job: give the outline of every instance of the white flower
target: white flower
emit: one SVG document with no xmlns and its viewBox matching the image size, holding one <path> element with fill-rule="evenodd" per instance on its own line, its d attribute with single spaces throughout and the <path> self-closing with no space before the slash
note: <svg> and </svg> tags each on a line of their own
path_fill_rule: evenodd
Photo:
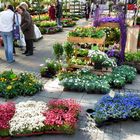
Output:
<svg viewBox="0 0 140 140">
<path fill-rule="evenodd" d="M 10 123 L 10 134 L 13 135 L 13 132 L 16 132 L 17 134 L 21 132 L 24 132 L 24 130 L 32 131 L 34 129 L 39 129 L 43 127 L 44 125 L 43 120 L 44 122 L 45 118 L 42 113 L 43 112 L 47 109 L 47 106 L 45 102 L 28 101 L 26 102 L 20 102 L 20 103 L 16 105 L 16 110 L 15 114 L 11 120 Z"/>
</svg>

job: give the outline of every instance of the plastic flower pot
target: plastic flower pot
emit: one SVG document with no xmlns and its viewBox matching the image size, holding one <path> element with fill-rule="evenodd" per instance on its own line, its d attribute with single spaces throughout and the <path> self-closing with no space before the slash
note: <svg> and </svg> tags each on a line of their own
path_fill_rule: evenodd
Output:
<svg viewBox="0 0 140 140">
<path fill-rule="evenodd" d="M 102 65 L 99 63 L 94 63 L 94 68 L 97 70 L 102 70 Z"/>
<path fill-rule="evenodd" d="M 46 73 L 41 73 L 41 76 L 47 78 L 53 78 L 55 76 L 56 72 L 52 73 L 48 71 L 44 72 Z"/>
</svg>

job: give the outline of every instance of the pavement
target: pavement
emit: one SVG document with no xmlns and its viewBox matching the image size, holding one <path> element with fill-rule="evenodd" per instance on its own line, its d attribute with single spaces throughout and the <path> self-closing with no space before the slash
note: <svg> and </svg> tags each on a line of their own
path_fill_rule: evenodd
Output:
<svg viewBox="0 0 140 140">
<path fill-rule="evenodd" d="M 65 28 L 63 32 L 53 35 L 44 35 L 44 38 L 38 42 L 34 43 L 35 48 L 34 55 L 32 56 L 27 57 L 21 54 L 21 52 L 18 48 L 16 49 L 17 53 L 15 57 L 16 62 L 12 64 L 8 64 L 5 60 L 4 49 L 0 47 L 0 71 L 9 70 L 11 69 L 16 72 L 22 72 L 24 71 L 33 72 L 43 81 L 44 85 L 44 91 L 40 92 L 33 96 L 29 97 L 18 97 L 11 100 L 9 101 L 13 101 L 17 103 L 24 101 L 31 100 L 48 102 L 51 99 L 59 99 L 72 98 L 77 100 L 77 102 L 81 104 L 83 110 L 82 110 L 78 124 L 76 132 L 74 135 L 46 135 L 27 137 L 18 137 L 16 138 L 14 137 L 10 139 L 15 140 L 140 140 L 140 121 L 136 122 L 130 121 L 116 123 L 99 128 L 95 127 L 93 122 L 88 120 L 86 116 L 86 109 L 91 108 L 93 108 L 95 104 L 103 95 L 95 94 L 89 94 L 82 92 L 67 92 L 63 91 L 63 87 L 59 85 L 58 80 L 56 79 L 50 79 L 52 80 L 45 79 L 40 77 L 39 72 L 39 66 L 43 63 L 45 58 L 53 58 L 53 49 L 52 47 L 55 42 L 62 42 L 66 41 L 67 33 L 73 28 Z M 126 85 L 125 88 L 117 92 L 125 92 L 129 91 L 140 94 L 140 75 L 137 75 L 136 80 L 131 84 Z M 82 26 L 89 25 L 87 24 L 89 23 L 82 19 L 78 23 L 78 25 Z M 6 102 L 6 100 L 2 98 L 0 98 L 0 103 Z"/>
</svg>

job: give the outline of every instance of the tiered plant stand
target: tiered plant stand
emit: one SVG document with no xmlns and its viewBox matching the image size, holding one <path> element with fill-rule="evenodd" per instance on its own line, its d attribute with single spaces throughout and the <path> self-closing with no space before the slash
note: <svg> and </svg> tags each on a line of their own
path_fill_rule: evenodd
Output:
<svg viewBox="0 0 140 140">
<path fill-rule="evenodd" d="M 75 44 L 98 44 L 98 45 L 100 48 L 100 50 L 104 50 L 104 46 L 103 48 L 105 42 L 106 36 L 105 36 L 101 38 L 96 38 L 82 37 L 75 37 L 69 36 L 71 37 L 67 37 L 67 41 Z M 76 58 L 82 59 L 87 61 L 88 63 L 89 61 L 89 65 L 84 65 L 70 64 L 68 61 L 68 69 L 78 69 L 87 68 L 93 70 L 94 70 L 94 65 L 90 65 L 91 63 L 91 59 L 88 57 L 78 57 L 77 54 L 77 47 L 75 47 L 75 54 L 74 54 Z"/>
</svg>

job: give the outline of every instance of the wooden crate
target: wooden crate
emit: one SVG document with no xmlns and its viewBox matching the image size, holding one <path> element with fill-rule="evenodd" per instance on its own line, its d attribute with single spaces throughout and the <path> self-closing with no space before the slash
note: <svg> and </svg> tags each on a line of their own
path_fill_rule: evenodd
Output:
<svg viewBox="0 0 140 140">
<path fill-rule="evenodd" d="M 107 27 L 118 28 L 119 27 L 119 23 L 113 22 L 108 22 L 104 23 L 100 23 L 100 25 L 98 26 L 103 27 Z"/>
<path fill-rule="evenodd" d="M 67 41 L 69 42 L 76 43 L 87 43 L 96 44 L 103 45 L 105 41 L 106 36 L 105 36 L 101 38 L 96 38 L 82 37 L 67 37 Z"/>
<path fill-rule="evenodd" d="M 87 68 L 92 69 L 93 67 L 92 66 L 82 65 L 71 64 L 70 63 L 69 68 L 73 68 L 78 69 Z"/>
</svg>

